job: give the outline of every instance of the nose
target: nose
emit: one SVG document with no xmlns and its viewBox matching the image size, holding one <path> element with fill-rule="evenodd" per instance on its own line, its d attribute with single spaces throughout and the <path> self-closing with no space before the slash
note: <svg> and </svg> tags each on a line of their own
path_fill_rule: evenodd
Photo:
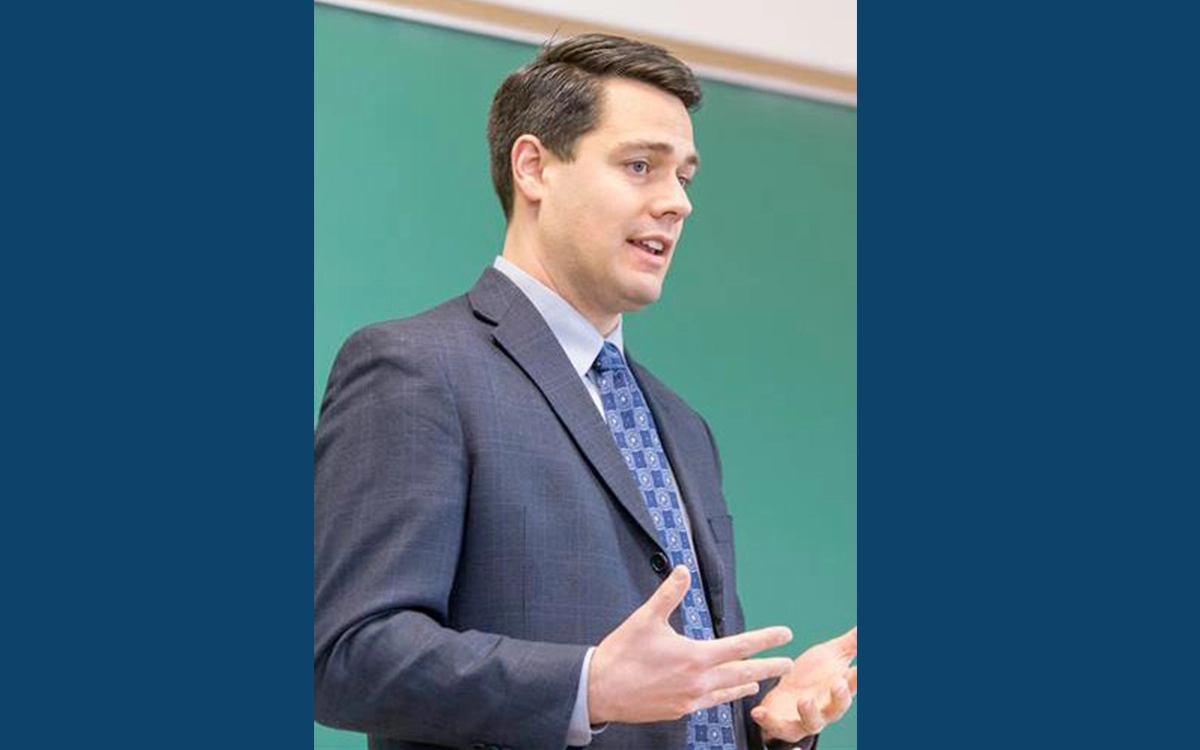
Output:
<svg viewBox="0 0 1200 750">
<path fill-rule="evenodd" d="M 665 218 L 669 217 L 676 221 L 683 221 L 692 211 L 692 205 L 684 187 L 676 178 L 672 177 L 665 181 L 668 185 L 656 196 L 652 209 L 652 214 L 657 218 Z"/>
</svg>

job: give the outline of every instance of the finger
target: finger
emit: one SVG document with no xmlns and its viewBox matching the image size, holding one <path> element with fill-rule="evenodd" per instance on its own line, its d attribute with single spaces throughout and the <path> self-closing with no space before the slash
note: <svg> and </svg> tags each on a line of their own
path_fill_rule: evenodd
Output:
<svg viewBox="0 0 1200 750">
<path fill-rule="evenodd" d="M 701 642 L 712 664 L 716 664 L 746 659 L 763 650 L 784 645 L 792 640 L 792 631 L 787 626 L 773 626 L 727 637 Z"/>
<path fill-rule="evenodd" d="M 708 693 L 694 706 L 693 711 L 701 710 L 727 703 L 733 702 L 758 693 L 760 688 L 757 682 L 748 683 L 715 690 Z"/>
<path fill-rule="evenodd" d="M 851 658 L 857 655 L 857 626 L 854 626 L 851 630 L 835 639 L 835 644 L 840 652 L 844 657 Z"/>
<path fill-rule="evenodd" d="M 751 717 L 761 728 L 765 737 L 788 741 L 796 741 L 798 737 L 792 738 L 793 731 L 798 732 L 798 726 L 793 730 L 785 726 L 786 722 L 782 720 L 775 714 L 770 713 L 760 705 L 751 710 Z"/>
<path fill-rule="evenodd" d="M 782 716 L 777 712 L 769 712 L 761 705 L 751 710 L 751 716 L 761 727 L 765 736 L 788 742 L 796 742 L 806 736 L 802 722 L 796 714 L 786 718 Z"/>
<path fill-rule="evenodd" d="M 824 728 L 826 723 L 818 706 L 816 700 L 812 698 L 799 701 L 797 705 L 797 711 L 802 732 L 801 737 L 816 734 Z"/>
<path fill-rule="evenodd" d="M 822 712 L 822 720 L 827 724 L 839 720 L 850 707 L 852 700 L 850 689 L 845 680 L 840 680 L 831 692 L 829 701 Z"/>
<path fill-rule="evenodd" d="M 847 672 L 845 678 L 852 696 L 857 694 L 857 666 L 852 666 Z"/>
<path fill-rule="evenodd" d="M 671 573 L 651 596 L 643 606 L 646 613 L 659 620 L 666 621 L 683 600 L 690 585 L 690 572 L 686 566 L 680 565 L 674 568 Z"/>
<path fill-rule="evenodd" d="M 704 677 L 713 690 L 740 685 L 751 682 L 755 683 L 781 676 L 789 672 L 793 663 L 788 657 L 775 657 L 723 663 L 711 669 Z"/>
</svg>

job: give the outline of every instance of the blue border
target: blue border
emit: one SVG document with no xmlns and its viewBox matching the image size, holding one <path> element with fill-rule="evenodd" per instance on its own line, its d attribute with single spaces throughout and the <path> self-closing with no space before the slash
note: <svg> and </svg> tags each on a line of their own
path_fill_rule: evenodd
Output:
<svg viewBox="0 0 1200 750">
<path fill-rule="evenodd" d="M 6 310 L 6 540 L 6 747 L 151 745 L 164 748 L 307 747 L 311 730 L 310 458 L 311 454 L 311 11 L 307 4 L 179 5 L 145 2 L 61 7 L 14 6 L 6 15 L 6 54 L 13 83 L 6 95 Z"/>
</svg>

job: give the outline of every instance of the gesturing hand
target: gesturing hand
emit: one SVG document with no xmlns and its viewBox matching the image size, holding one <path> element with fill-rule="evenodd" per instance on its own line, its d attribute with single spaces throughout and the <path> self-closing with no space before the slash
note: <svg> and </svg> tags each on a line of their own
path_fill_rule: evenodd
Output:
<svg viewBox="0 0 1200 750">
<path fill-rule="evenodd" d="M 689 639 L 673 631 L 667 619 L 683 600 L 689 588 L 690 574 L 685 566 L 677 566 L 655 593 L 599 644 L 592 656 L 588 682 L 589 719 L 593 725 L 609 722 L 642 723 L 677 719 L 695 711 L 756 694 L 759 681 L 786 674 L 794 664 L 787 657 L 751 659 L 747 658 L 763 650 L 788 643 L 792 637 L 790 629 L 779 625 L 720 639 L 704 641 Z"/>
<path fill-rule="evenodd" d="M 849 667 L 857 654 L 857 625 L 843 635 L 810 648 L 796 659 L 790 670 L 751 713 L 753 719 L 763 728 L 765 739 L 778 739 L 793 742 L 822 731 L 826 725 L 840 719 L 848 709 L 857 690 L 857 666 Z"/>
</svg>

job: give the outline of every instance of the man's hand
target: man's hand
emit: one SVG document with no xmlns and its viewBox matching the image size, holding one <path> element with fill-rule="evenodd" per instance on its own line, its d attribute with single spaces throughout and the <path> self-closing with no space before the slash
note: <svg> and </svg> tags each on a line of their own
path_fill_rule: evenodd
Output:
<svg viewBox="0 0 1200 750">
<path fill-rule="evenodd" d="M 849 667 L 857 654 L 857 625 L 843 635 L 810 648 L 798 657 L 790 670 L 751 713 L 752 717 L 763 729 L 765 739 L 777 739 L 793 742 L 822 731 L 826 725 L 840 719 L 849 708 L 857 689 L 857 666 Z"/>
<path fill-rule="evenodd" d="M 676 567 L 656 592 L 600 643 L 592 655 L 588 683 L 589 719 L 593 725 L 609 722 L 642 723 L 677 719 L 694 711 L 733 701 L 757 693 L 759 681 L 787 674 L 793 663 L 787 657 L 752 659 L 747 658 L 761 651 L 788 643 L 793 637 L 789 628 L 778 626 L 709 641 L 691 640 L 673 631 L 667 619 L 683 600 L 689 588 L 690 573 L 683 565 Z"/>
</svg>

